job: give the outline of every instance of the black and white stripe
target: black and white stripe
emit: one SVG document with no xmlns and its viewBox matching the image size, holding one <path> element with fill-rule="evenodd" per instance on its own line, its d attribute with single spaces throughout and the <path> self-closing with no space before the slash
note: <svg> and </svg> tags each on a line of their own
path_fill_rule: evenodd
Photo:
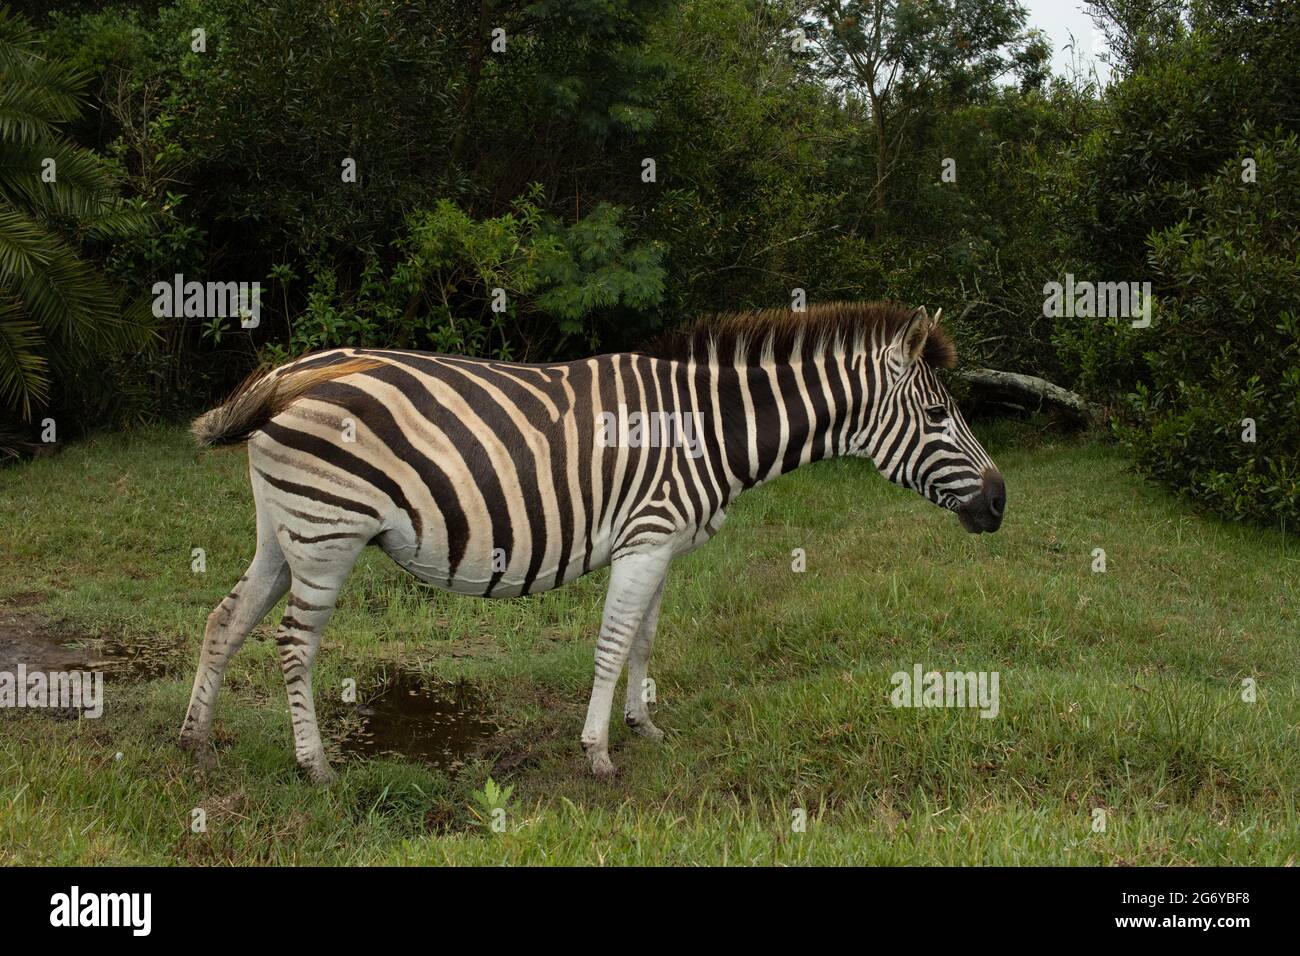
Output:
<svg viewBox="0 0 1300 956">
<path fill-rule="evenodd" d="M 342 349 L 310 356 L 266 374 L 195 425 L 205 445 L 246 440 L 258 521 L 258 551 L 246 575 L 210 616 L 182 741 L 204 751 L 215 698 L 226 664 L 253 626 L 287 591 L 290 598 L 276 638 L 289 693 L 298 762 L 316 779 L 330 778 L 311 702 L 311 664 L 339 590 L 362 548 L 373 543 L 417 577 L 451 591 L 493 598 L 538 593 L 610 564 L 613 569 L 595 659 L 595 682 L 582 739 L 596 774 L 609 774 L 608 725 L 615 683 L 627 664 L 626 722 L 644 736 L 658 737 L 642 693 L 667 569 L 672 557 L 697 547 L 719 530 L 729 502 L 742 491 L 810 461 L 844 454 L 870 457 L 887 477 L 958 513 L 969 530 L 995 530 L 1003 509 L 1001 478 L 952 403 L 932 367 L 951 348 L 922 309 L 908 313 L 891 307 L 838 305 L 815 308 L 804 316 L 762 312 L 705 325 L 656 352 L 611 354 L 567 363 L 528 365 L 395 350 Z M 696 443 L 607 442 L 602 413 L 688 415 L 701 426 Z"/>
</svg>

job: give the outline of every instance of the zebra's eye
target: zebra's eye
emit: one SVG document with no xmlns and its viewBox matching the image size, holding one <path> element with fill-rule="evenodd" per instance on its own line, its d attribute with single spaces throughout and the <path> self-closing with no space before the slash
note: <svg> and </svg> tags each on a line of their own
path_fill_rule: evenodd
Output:
<svg viewBox="0 0 1300 956">
<path fill-rule="evenodd" d="M 926 408 L 925 413 L 928 420 L 933 424 L 941 424 L 949 418 L 949 413 L 945 406 L 941 405 L 934 405 Z"/>
</svg>

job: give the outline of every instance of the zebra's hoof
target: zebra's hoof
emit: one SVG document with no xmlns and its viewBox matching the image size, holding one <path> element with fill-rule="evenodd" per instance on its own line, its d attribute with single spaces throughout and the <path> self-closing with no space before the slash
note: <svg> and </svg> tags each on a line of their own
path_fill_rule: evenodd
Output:
<svg viewBox="0 0 1300 956">
<path fill-rule="evenodd" d="M 661 741 L 665 733 L 652 723 L 648 717 L 638 719 L 630 715 L 625 715 L 625 722 L 632 731 L 643 738 L 654 741 Z"/>
<path fill-rule="evenodd" d="M 312 783 L 319 786 L 325 786 L 331 784 L 337 779 L 337 775 L 326 761 L 320 761 L 300 765 L 302 770 Z"/>
<path fill-rule="evenodd" d="M 178 741 L 179 747 L 188 753 L 199 768 L 206 771 L 214 769 L 216 763 L 214 755 L 207 745 L 207 741 L 182 733 Z"/>
<path fill-rule="evenodd" d="M 614 779 L 617 774 L 617 769 L 606 754 L 593 754 L 591 757 L 591 765 L 592 771 L 595 777 L 600 780 L 606 781 Z"/>
</svg>

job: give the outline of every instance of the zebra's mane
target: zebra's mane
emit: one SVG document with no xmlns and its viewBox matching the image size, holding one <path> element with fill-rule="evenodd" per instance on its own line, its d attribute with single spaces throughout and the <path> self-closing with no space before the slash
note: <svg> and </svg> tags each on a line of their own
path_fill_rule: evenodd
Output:
<svg viewBox="0 0 1300 956">
<path fill-rule="evenodd" d="M 796 348 L 805 360 L 838 342 L 846 349 L 858 347 L 878 333 L 888 339 L 905 328 L 915 310 L 884 302 L 831 302 L 811 305 L 802 314 L 787 308 L 725 313 L 703 317 L 692 324 L 660 337 L 643 351 L 657 357 L 674 359 L 707 358 L 711 345 L 716 345 L 718 358 L 724 362 L 731 361 L 739 348 L 748 361 L 756 364 L 768 360 L 784 361 L 796 358 Z M 922 356 L 933 367 L 952 368 L 956 363 L 956 350 L 951 338 L 941 326 L 932 324 Z"/>
</svg>

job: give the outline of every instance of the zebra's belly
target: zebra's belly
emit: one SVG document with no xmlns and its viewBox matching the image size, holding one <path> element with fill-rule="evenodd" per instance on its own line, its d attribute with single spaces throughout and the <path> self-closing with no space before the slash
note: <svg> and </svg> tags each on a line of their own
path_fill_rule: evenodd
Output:
<svg viewBox="0 0 1300 956">
<path fill-rule="evenodd" d="M 616 545 L 631 537 L 633 548 L 668 547 L 675 556 L 695 549 L 714 536 L 727 515 L 719 508 L 704 520 L 686 527 L 666 528 L 650 537 L 636 532 L 636 523 L 619 531 L 607 527 L 593 528 L 590 538 L 582 532 L 567 540 L 551 533 L 539 541 L 544 550 L 539 559 L 527 539 L 522 547 L 517 537 L 513 548 L 496 547 L 486 535 L 471 534 L 462 553 L 454 560 L 446 549 L 446 537 L 416 538 L 412 527 L 388 529 L 374 541 L 401 567 L 421 580 L 450 592 L 485 597 L 501 598 L 546 592 L 609 564 Z"/>
<path fill-rule="evenodd" d="M 413 539 L 403 539 L 388 532 L 377 543 L 401 567 L 422 581 L 454 593 L 496 598 L 514 597 L 548 591 L 609 564 L 610 544 L 604 537 L 593 541 L 589 558 L 585 542 L 574 541 L 565 560 L 556 556 L 544 557 L 534 565 L 530 554 L 507 554 L 479 549 L 467 552 L 453 569 L 448 555 L 421 553 Z"/>
</svg>

